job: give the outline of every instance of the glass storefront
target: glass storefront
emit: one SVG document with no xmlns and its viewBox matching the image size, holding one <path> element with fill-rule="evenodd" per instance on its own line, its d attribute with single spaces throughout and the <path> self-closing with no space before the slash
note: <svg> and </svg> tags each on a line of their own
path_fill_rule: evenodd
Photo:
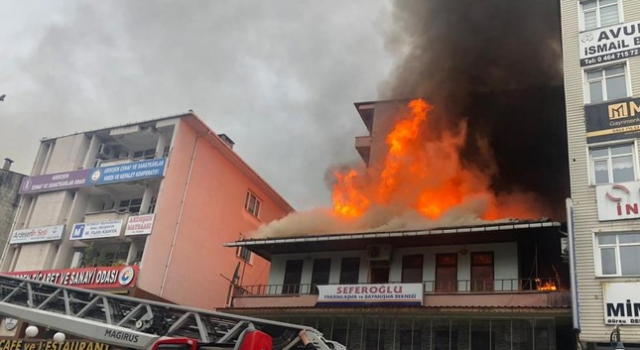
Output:
<svg viewBox="0 0 640 350">
<path fill-rule="evenodd" d="M 556 326 L 554 318 L 497 318 L 407 317 L 403 316 L 393 317 L 382 317 L 378 315 L 361 315 L 359 316 L 319 316 L 297 317 L 267 317 L 281 321 L 302 324 L 318 329 L 329 339 L 342 343 L 350 350 L 556 350 Z"/>
</svg>

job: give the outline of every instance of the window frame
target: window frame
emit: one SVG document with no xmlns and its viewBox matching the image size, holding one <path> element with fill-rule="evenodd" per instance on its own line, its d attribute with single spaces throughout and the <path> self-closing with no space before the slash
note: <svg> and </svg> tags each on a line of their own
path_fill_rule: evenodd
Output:
<svg viewBox="0 0 640 350">
<path fill-rule="evenodd" d="M 340 265 L 339 284 L 344 285 L 352 284 L 356 284 L 360 283 L 360 280 L 362 259 L 359 257 L 342 257 L 340 261 Z M 347 260 L 354 263 L 353 267 L 355 267 L 355 271 L 348 270 L 344 267 L 346 266 L 345 261 Z M 351 272 L 355 272 L 356 281 L 354 282 L 348 280 Z"/>
<path fill-rule="evenodd" d="M 586 32 L 621 24 L 624 23 L 623 8 L 621 1 L 617 0 L 615 6 L 619 7 L 618 8 L 618 23 L 609 25 L 603 26 L 601 22 L 601 7 L 608 7 L 615 5 L 609 5 L 601 6 L 600 4 L 601 0 L 596 0 L 596 6 L 595 10 L 596 14 L 596 20 L 597 24 L 595 28 L 586 29 L 586 24 L 585 11 L 583 7 L 583 4 L 591 0 L 580 0 L 578 6 L 578 10 L 579 26 L 580 32 Z"/>
<path fill-rule="evenodd" d="M 435 281 L 434 292 L 439 293 L 457 293 L 459 288 L 458 289 L 459 279 L 458 275 L 459 273 L 459 258 L 457 253 L 437 253 L 435 259 Z M 455 280 L 443 281 L 439 278 L 439 273 L 440 269 L 448 269 L 454 268 L 455 274 Z M 447 257 L 454 258 L 453 264 L 449 265 L 442 263 L 439 258 L 445 258 Z M 442 282 L 449 283 L 443 285 Z M 449 284 L 453 281 L 453 285 Z"/>
<path fill-rule="evenodd" d="M 240 259 L 242 261 L 250 265 L 253 265 L 253 257 L 254 255 L 250 250 L 243 246 L 238 246 L 236 250 L 236 257 Z"/>
<path fill-rule="evenodd" d="M 640 234 L 640 230 L 626 230 L 624 231 L 607 231 L 593 232 L 593 249 L 595 276 L 601 278 L 627 278 L 640 277 L 640 274 L 634 275 L 622 275 L 622 266 L 620 256 L 620 246 L 640 246 L 640 242 L 636 243 L 627 243 L 619 244 L 619 235 L 634 234 Z M 615 248 L 616 274 L 604 274 L 602 270 L 602 263 L 601 246 L 598 241 L 598 237 L 606 235 L 616 235 L 616 241 L 615 245 L 609 244 L 604 244 L 604 248 Z"/>
<path fill-rule="evenodd" d="M 470 275 L 470 291 L 478 292 L 487 291 L 494 291 L 495 275 L 495 251 L 478 251 L 476 252 L 470 252 L 470 270 L 469 268 Z M 474 267 L 487 267 L 489 266 L 491 267 L 491 279 L 489 280 L 474 278 Z M 477 263 L 473 260 L 475 256 L 481 256 L 484 255 L 490 256 L 491 263 Z M 482 285 L 478 284 L 479 281 L 482 281 Z"/>
<path fill-rule="evenodd" d="M 136 197 L 138 198 L 122 199 L 117 202 L 118 204 L 116 208 L 115 208 L 118 213 L 133 213 L 135 214 L 140 213 L 143 199 L 142 197 Z M 131 208 L 138 208 L 137 211 L 132 211 Z M 133 204 L 133 201 L 139 201 L 139 203 L 137 204 Z M 127 204 L 125 205 L 122 204 L 126 202 Z"/>
<path fill-rule="evenodd" d="M 401 277 L 401 283 L 424 283 L 424 254 L 408 254 L 402 256 Z M 408 275 L 412 270 L 418 270 L 418 268 L 420 272 L 419 277 L 419 281 L 415 281 L 409 280 Z M 420 263 L 420 267 L 412 267 L 406 266 L 408 262 L 412 262 L 411 259 L 419 259 Z"/>
<path fill-rule="evenodd" d="M 582 71 L 583 87 L 583 97 L 586 105 L 594 105 L 607 103 L 621 99 L 627 98 L 632 96 L 632 88 L 630 67 L 628 58 L 626 59 L 613 62 L 613 63 L 610 62 L 584 67 Z M 624 67 L 624 72 L 626 95 L 624 96 L 613 99 L 609 99 L 607 95 L 608 93 L 606 86 L 606 79 L 607 77 L 605 73 L 606 69 L 612 68 L 620 66 Z M 601 80 L 603 83 L 603 101 L 593 102 L 591 98 L 590 83 L 596 80 L 588 80 L 588 73 L 597 70 L 601 70 L 603 73 Z"/>
<path fill-rule="evenodd" d="M 262 204 L 262 200 L 253 192 L 249 190 L 248 190 L 246 194 L 244 206 L 245 211 L 246 211 L 250 214 L 257 219 L 260 219 L 260 215 Z M 255 200 L 255 203 L 253 209 L 250 209 L 250 203 L 252 196 Z"/>
<path fill-rule="evenodd" d="M 613 182 L 599 184 L 596 182 L 595 165 L 591 155 L 591 150 L 596 148 L 613 147 L 628 144 L 632 146 L 632 156 L 634 176 L 633 181 L 638 181 L 639 177 L 638 145 L 636 140 L 631 141 L 629 140 L 619 140 L 617 141 L 588 144 L 586 150 L 588 174 L 588 179 L 590 186 L 595 186 L 615 183 Z M 608 163 L 610 180 L 614 179 L 612 176 L 611 157 L 610 152 L 609 150 Z"/>
</svg>

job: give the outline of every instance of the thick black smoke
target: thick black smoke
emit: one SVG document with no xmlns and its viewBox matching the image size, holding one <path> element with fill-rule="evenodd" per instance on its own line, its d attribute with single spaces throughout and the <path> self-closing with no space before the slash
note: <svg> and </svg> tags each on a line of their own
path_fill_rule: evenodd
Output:
<svg viewBox="0 0 640 350">
<path fill-rule="evenodd" d="M 381 88 L 381 99 L 424 97 L 436 106 L 432 115 L 450 126 L 465 118 L 469 121 L 470 141 L 482 133 L 487 137 L 493 149 L 499 170 L 493 179 L 493 187 L 498 191 L 518 190 L 535 192 L 540 195 L 556 219 L 564 218 L 563 199 L 569 195 L 565 112 L 562 73 L 559 5 L 557 0 L 514 1 L 510 0 L 396 0 L 393 9 L 393 26 L 388 33 L 387 47 L 401 57 L 390 79 Z M 475 143 L 470 142 L 463 156 L 466 161 L 482 168 L 475 151 Z"/>
</svg>

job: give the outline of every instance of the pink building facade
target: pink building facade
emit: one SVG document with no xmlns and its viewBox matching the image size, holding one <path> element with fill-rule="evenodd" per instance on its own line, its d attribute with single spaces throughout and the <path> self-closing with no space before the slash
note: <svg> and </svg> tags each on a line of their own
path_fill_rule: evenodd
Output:
<svg viewBox="0 0 640 350">
<path fill-rule="evenodd" d="M 261 284 L 267 281 L 268 262 L 245 249 L 230 250 L 222 246 L 224 242 L 238 240 L 262 224 L 282 217 L 294 209 L 233 151 L 233 142 L 224 135 L 217 135 L 193 113 L 43 140 L 31 175 L 24 180 L 20 191 L 23 196 L 9 243 L 5 248 L 1 265 L 2 272 L 55 283 L 108 290 L 117 293 L 162 300 L 209 309 L 228 305 L 231 281 Z"/>
</svg>

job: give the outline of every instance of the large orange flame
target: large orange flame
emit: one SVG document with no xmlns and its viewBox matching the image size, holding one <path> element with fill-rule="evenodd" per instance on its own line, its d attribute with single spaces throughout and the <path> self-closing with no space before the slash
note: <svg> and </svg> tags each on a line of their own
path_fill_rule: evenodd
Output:
<svg viewBox="0 0 640 350">
<path fill-rule="evenodd" d="M 391 129 L 386 138 L 387 151 L 378 163 L 371 164 L 367 169 L 359 171 L 354 169 L 342 170 L 334 173 L 336 181 L 333 187 L 334 214 L 347 218 L 359 218 L 373 206 L 389 206 L 413 209 L 429 219 L 437 219 L 451 209 L 470 200 L 480 200 L 486 203 L 483 212 L 479 214 L 480 219 L 491 220 L 509 217 L 524 219 L 540 217 L 524 200 L 525 196 L 511 194 L 505 197 L 496 196 L 490 189 L 490 179 L 495 167 L 488 144 L 479 140 L 478 149 L 486 164 L 480 169 L 464 165 L 459 154 L 466 143 L 467 133 L 466 123 L 461 123 L 456 130 L 430 130 L 428 115 L 433 107 L 420 98 L 409 103 L 407 115 L 400 118 Z"/>
</svg>

